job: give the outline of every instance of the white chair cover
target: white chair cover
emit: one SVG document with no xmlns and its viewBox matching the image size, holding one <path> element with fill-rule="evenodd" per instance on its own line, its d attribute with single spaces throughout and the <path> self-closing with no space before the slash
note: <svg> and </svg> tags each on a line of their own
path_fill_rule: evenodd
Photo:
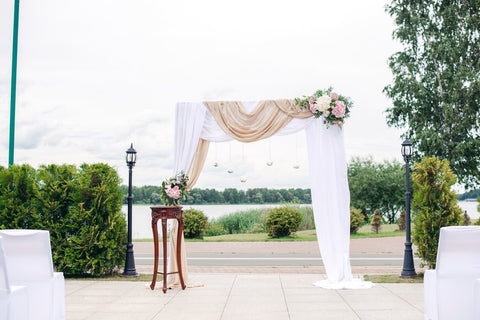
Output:
<svg viewBox="0 0 480 320">
<path fill-rule="evenodd" d="M 28 303 L 26 288 L 22 286 L 10 286 L 7 275 L 7 271 L 6 260 L 3 247 L 3 239 L 0 235 L 0 320 L 23 320 L 28 319 L 27 309 Z"/>
<path fill-rule="evenodd" d="M 480 319 L 479 317 L 475 317 L 475 308 L 479 304 L 479 300 L 475 300 L 475 285 L 476 279 L 480 279 L 480 226 L 451 226 L 441 228 L 438 248 L 436 270 L 426 270 L 424 281 L 425 319 L 443 320 L 452 319 Z"/>
<path fill-rule="evenodd" d="M 0 234 L 3 238 L 8 278 L 10 284 L 22 286 L 26 286 L 29 302 L 28 307 L 29 319 L 36 320 L 65 319 L 65 305 L 64 282 L 63 273 L 54 272 L 51 250 L 49 231 L 43 230 L 0 230 Z"/>
</svg>

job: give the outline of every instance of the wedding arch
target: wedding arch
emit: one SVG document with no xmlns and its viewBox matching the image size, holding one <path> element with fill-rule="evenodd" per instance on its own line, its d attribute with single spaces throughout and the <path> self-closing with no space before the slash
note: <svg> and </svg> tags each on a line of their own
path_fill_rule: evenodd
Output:
<svg viewBox="0 0 480 320">
<path fill-rule="evenodd" d="M 284 99 L 280 100 L 266 100 L 251 102 L 229 101 L 221 101 L 197 103 L 178 103 L 176 107 L 175 134 L 174 175 L 184 170 L 190 178 L 189 189 L 195 184 L 202 170 L 208 152 L 209 142 L 226 142 L 234 139 L 243 142 L 253 142 L 276 135 L 286 135 L 306 130 L 309 165 L 310 170 L 312 203 L 319 247 L 325 268 L 327 280 L 319 281 L 314 284 L 325 288 L 353 288 L 370 287 L 371 283 L 355 280 L 352 276 L 349 251 L 350 229 L 350 196 L 348 184 L 343 132 L 338 125 L 327 126 L 322 119 L 314 119 L 312 112 L 299 110 L 296 106 L 294 100 Z M 171 259 L 171 268 L 176 270 L 175 259 Z M 171 241 L 173 251 L 178 244 Z M 186 261 L 185 250 L 182 250 L 184 263 Z M 177 230 L 172 230 L 173 236 Z"/>
</svg>

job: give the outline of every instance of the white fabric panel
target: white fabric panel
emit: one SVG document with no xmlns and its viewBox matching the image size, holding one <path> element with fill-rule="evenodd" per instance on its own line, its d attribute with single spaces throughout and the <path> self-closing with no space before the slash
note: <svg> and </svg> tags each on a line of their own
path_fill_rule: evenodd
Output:
<svg viewBox="0 0 480 320">
<path fill-rule="evenodd" d="M 480 248 L 478 244 L 480 243 L 480 226 L 452 226 L 441 228 L 438 248 L 436 270 L 428 271 L 424 280 L 425 298 L 425 319 L 436 319 L 436 313 L 439 320 L 454 319 L 478 319 L 474 317 L 475 307 L 479 302 L 474 300 L 475 288 L 475 281 L 480 278 Z"/>
<path fill-rule="evenodd" d="M 207 109 L 200 103 L 178 103 L 176 110 L 175 137 L 174 175 L 182 171 L 187 172 L 191 163 L 198 145 L 204 122 Z"/>
<path fill-rule="evenodd" d="M 343 132 L 341 128 L 335 125 L 328 127 L 323 123 L 322 119 L 315 119 L 306 129 L 311 185 L 312 203 L 318 242 L 327 275 L 327 280 L 314 282 L 315 286 L 331 289 L 352 288 L 370 288 L 374 284 L 369 282 L 353 280 L 351 270 L 349 255 L 350 231 L 350 194 L 348 184 L 347 166 L 345 153 Z"/>
<path fill-rule="evenodd" d="M 13 285 L 25 286 L 28 294 L 28 318 L 38 320 L 65 319 L 64 306 L 59 304 L 64 303 L 64 298 L 59 301 L 55 301 L 54 296 L 59 297 L 65 297 L 63 275 L 61 280 L 55 280 L 55 275 L 53 271 L 53 266 L 49 232 L 45 230 L 0 230 L 0 235 L 3 239 L 5 252 L 9 283 Z M 54 292 L 55 288 L 62 292 Z M 56 281 L 61 281 L 61 283 L 56 283 Z"/>
</svg>

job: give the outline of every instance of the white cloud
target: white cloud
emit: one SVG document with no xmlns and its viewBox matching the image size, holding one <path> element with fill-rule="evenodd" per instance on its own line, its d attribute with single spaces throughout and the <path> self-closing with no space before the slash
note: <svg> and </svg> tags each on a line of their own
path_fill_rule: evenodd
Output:
<svg viewBox="0 0 480 320">
<path fill-rule="evenodd" d="M 248 100 L 292 98 L 308 94 L 331 85 L 354 100 L 355 108 L 345 127 L 347 156 L 372 155 L 377 160 L 399 158 L 400 131 L 386 127 L 383 112 L 389 103 L 381 91 L 391 78 L 386 59 L 399 47 L 391 40 L 392 22 L 383 9 L 384 2 L 379 0 L 364 2 L 345 0 L 327 2 L 308 0 L 291 1 L 251 0 L 236 2 L 217 0 L 195 1 L 181 0 L 177 1 L 45 0 L 21 2 L 18 65 L 15 162 L 35 165 L 52 162 L 59 163 L 106 162 L 116 167 L 125 181 L 128 173 L 124 158 L 126 149 L 133 143 L 139 154 L 134 176 L 134 184 L 159 184 L 162 179 L 172 174 L 173 162 L 174 108 L 177 101 L 196 101 L 225 99 Z M 265 142 L 232 148 L 234 160 L 220 159 L 223 170 L 211 166 L 215 155 L 210 152 L 205 169 L 198 182 L 199 187 L 290 187 L 309 186 L 305 142 L 293 136 L 271 141 L 273 167 L 266 167 Z M 13 1 L 2 1 L 0 5 L 0 157 L 0 164 L 7 165 L 10 92 L 11 48 L 13 17 Z M 299 147 L 300 169 L 292 169 L 292 163 L 297 161 L 290 151 Z M 225 173 L 225 166 L 232 166 L 234 174 Z M 241 184 L 240 177 L 247 177 L 247 182 Z"/>
</svg>

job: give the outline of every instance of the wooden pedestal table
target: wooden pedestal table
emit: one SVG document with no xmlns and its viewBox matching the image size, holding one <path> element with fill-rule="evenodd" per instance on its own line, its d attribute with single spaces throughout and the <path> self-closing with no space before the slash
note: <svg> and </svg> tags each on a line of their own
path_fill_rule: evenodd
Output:
<svg viewBox="0 0 480 320">
<path fill-rule="evenodd" d="M 163 292 L 167 292 L 167 275 L 178 273 L 182 289 L 184 290 L 186 286 L 183 279 L 181 260 L 181 237 L 183 233 L 183 212 L 181 206 L 153 206 L 155 207 L 150 207 L 152 211 L 151 213 L 152 217 L 152 227 L 154 243 L 154 269 L 152 282 L 150 287 L 153 291 L 155 287 L 157 274 L 163 274 Z M 176 256 L 177 262 L 177 267 L 178 271 L 167 273 L 167 219 L 175 219 L 178 221 L 177 244 Z M 163 260 L 163 272 L 158 272 L 159 251 L 158 238 L 158 232 L 157 223 L 160 219 L 162 224 Z M 173 257 L 173 252 L 171 254 Z"/>
</svg>

